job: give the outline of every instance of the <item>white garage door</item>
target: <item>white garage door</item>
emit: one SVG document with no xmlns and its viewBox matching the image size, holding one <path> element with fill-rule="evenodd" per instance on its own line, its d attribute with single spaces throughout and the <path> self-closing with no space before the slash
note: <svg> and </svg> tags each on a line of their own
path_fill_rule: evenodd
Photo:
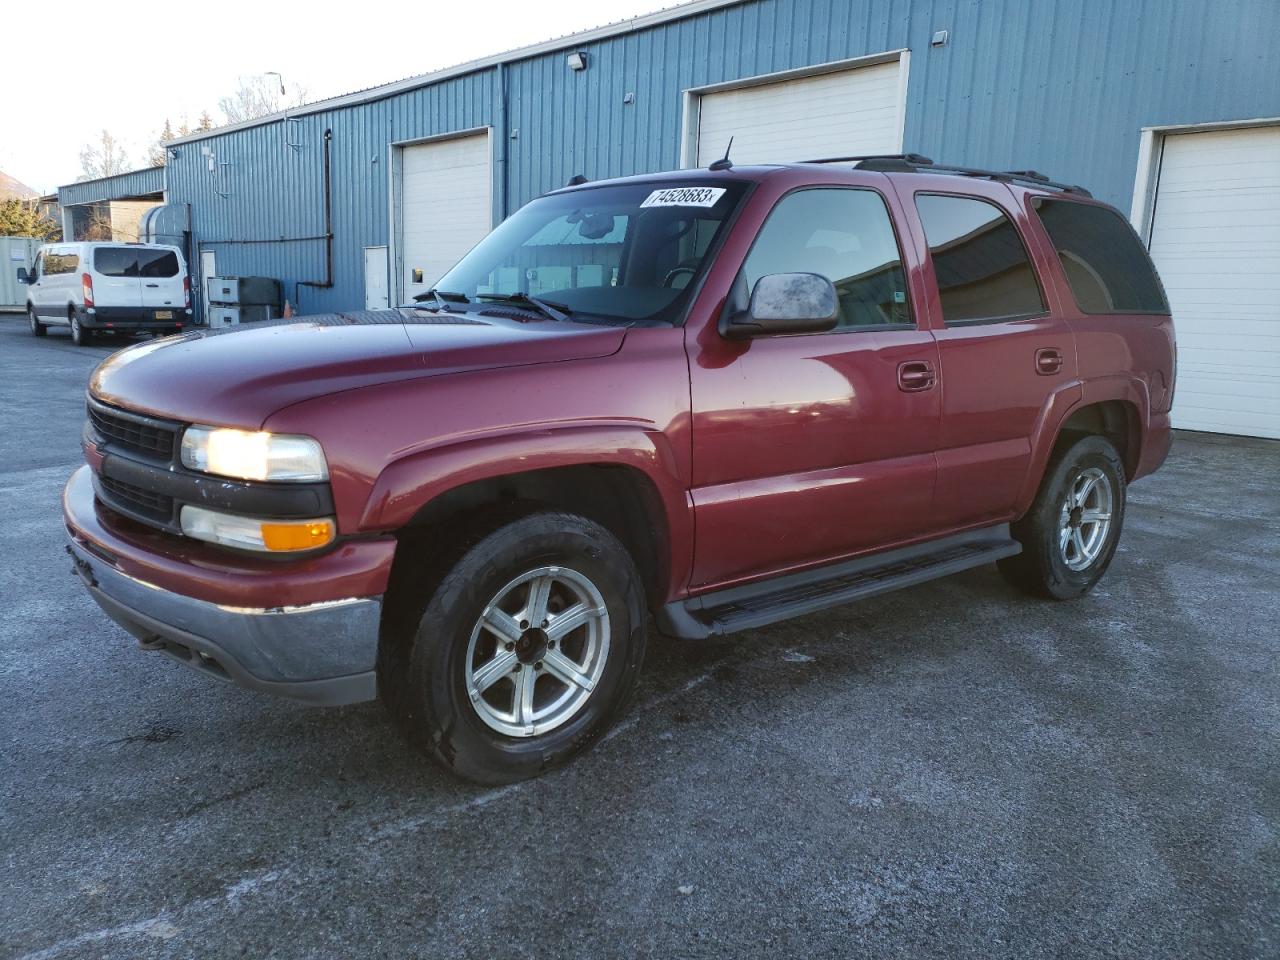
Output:
<svg viewBox="0 0 1280 960">
<path fill-rule="evenodd" d="M 1280 439 L 1280 127 L 1173 135 L 1165 137 L 1153 218 L 1150 249 L 1166 288 L 1173 313 L 1179 349 L 1178 379 L 1173 414 L 1175 427 Z"/>
<path fill-rule="evenodd" d="M 487 133 L 410 146 L 403 149 L 400 227 L 400 237 L 404 300 L 427 290 L 473 246 L 488 233 L 492 225 L 490 152 Z"/>
<path fill-rule="evenodd" d="M 805 78 L 781 81 L 704 94 L 699 98 L 696 165 L 702 167 L 723 156 L 730 137 L 734 137 L 731 158 L 737 164 L 787 162 L 825 157 L 901 152 L 902 140 L 906 59 Z"/>
</svg>

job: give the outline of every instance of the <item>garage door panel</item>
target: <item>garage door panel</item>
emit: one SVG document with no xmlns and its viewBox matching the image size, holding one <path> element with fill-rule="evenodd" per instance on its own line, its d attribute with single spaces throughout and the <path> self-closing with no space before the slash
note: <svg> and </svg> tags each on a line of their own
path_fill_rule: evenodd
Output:
<svg viewBox="0 0 1280 960">
<path fill-rule="evenodd" d="M 492 217 L 490 153 L 488 135 L 480 134 L 404 147 L 402 157 L 400 228 L 404 295 L 409 298 L 428 289 L 490 230 Z M 422 270 L 422 282 L 413 282 L 414 269 Z"/>
<path fill-rule="evenodd" d="M 897 61 L 848 70 L 706 94 L 699 99 L 696 164 L 703 167 L 722 156 L 732 136 L 732 159 L 739 164 L 795 161 L 827 155 L 898 152 L 901 148 L 900 66 Z"/>
<path fill-rule="evenodd" d="M 1170 135 L 1164 140 L 1149 247 L 1166 288 L 1178 335 L 1179 368 L 1173 415 L 1175 427 L 1280 438 L 1280 127 Z"/>
</svg>

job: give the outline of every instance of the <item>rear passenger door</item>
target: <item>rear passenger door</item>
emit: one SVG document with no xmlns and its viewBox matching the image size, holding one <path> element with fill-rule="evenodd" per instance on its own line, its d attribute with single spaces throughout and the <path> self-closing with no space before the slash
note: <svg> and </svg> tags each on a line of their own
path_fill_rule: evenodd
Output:
<svg viewBox="0 0 1280 960">
<path fill-rule="evenodd" d="M 138 273 L 141 286 L 141 305 L 151 308 L 181 308 L 185 302 L 180 262 L 176 252 L 172 250 L 148 248 L 138 248 L 136 252 Z"/>
<path fill-rule="evenodd" d="M 925 267 L 932 327 L 939 349 L 942 410 L 937 456 L 938 474 L 932 511 L 932 525 L 937 532 L 1010 519 L 1030 468 L 1033 435 L 1044 410 L 1058 391 L 1076 389 L 1076 362 L 1072 331 L 1050 298 L 1057 295 L 1039 279 L 1045 270 L 1040 249 L 1029 250 L 1023 218 L 1011 192 L 1004 184 L 966 180 L 963 193 L 917 186 L 902 202 L 926 248 Z M 915 186 L 913 177 L 897 181 L 900 192 Z"/>
<path fill-rule="evenodd" d="M 94 278 L 94 301 L 99 306 L 137 306 L 142 303 L 141 282 L 138 272 L 138 260 L 135 248 L 123 246 L 92 247 L 92 255 Z"/>
</svg>

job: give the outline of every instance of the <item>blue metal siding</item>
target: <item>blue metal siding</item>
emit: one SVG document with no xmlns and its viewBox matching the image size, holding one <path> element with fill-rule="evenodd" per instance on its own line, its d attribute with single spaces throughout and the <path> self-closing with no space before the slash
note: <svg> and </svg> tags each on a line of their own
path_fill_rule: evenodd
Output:
<svg viewBox="0 0 1280 960">
<path fill-rule="evenodd" d="M 684 89 L 903 48 L 911 50 L 905 147 L 947 162 L 997 168 L 1036 168 L 1058 179 L 1086 184 L 1101 198 L 1128 209 L 1142 126 L 1280 116 L 1280 68 L 1269 45 L 1280 32 L 1280 2 L 1258 0 L 1211 4 L 1176 0 L 753 0 L 588 43 L 589 69 L 576 74 L 565 66 L 565 50 L 517 60 L 378 100 L 305 116 L 297 122 L 300 148 L 286 147 L 282 121 L 182 145 L 168 173 L 169 201 L 191 203 L 195 245 L 217 251 L 219 272 L 265 274 L 281 278 L 292 293 L 296 281 L 323 279 L 323 241 L 236 244 L 245 239 L 317 236 L 322 233 L 321 137 L 333 129 L 334 289 L 302 289 L 302 309 L 358 308 L 363 302 L 362 247 L 388 243 L 389 143 L 502 123 L 505 87 L 505 129 L 495 129 L 496 186 L 495 205 L 507 212 L 580 172 L 593 179 L 677 167 L 679 160 Z M 232 165 L 222 197 L 199 152 L 202 143 Z M 930 36 L 943 28 L 951 35 L 946 47 L 930 48 Z"/>
<path fill-rule="evenodd" d="M 64 206 L 97 202 L 105 200 L 117 200 L 162 193 L 165 188 L 165 167 L 153 167 L 99 179 L 61 186 L 58 190 L 59 204 Z"/>
</svg>

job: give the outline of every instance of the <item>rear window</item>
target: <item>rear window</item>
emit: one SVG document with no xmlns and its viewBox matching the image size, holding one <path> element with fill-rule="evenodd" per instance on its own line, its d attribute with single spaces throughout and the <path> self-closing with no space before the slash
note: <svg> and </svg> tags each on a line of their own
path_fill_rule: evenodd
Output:
<svg viewBox="0 0 1280 960">
<path fill-rule="evenodd" d="M 1041 314 L 1045 308 L 1031 261 L 1014 224 L 997 206 L 984 200 L 946 195 L 918 194 L 916 204 L 930 250 L 946 324 L 993 322 Z"/>
<path fill-rule="evenodd" d="M 170 278 L 176 276 L 179 271 L 179 262 L 177 256 L 173 251 L 157 250 L 139 250 L 137 254 L 139 275 L 145 278 Z"/>
<path fill-rule="evenodd" d="M 1117 213 L 1105 207 L 1054 198 L 1036 198 L 1034 206 L 1056 250 L 1077 304 L 1082 312 L 1090 314 L 1130 313 L 1166 313 L 1168 308 L 1161 285 L 1145 249 L 1130 225 Z"/>
<path fill-rule="evenodd" d="M 104 247 L 96 249 L 94 256 L 95 271 L 105 276 L 123 277 L 172 278 L 180 272 L 179 260 L 175 252 L 166 250 L 124 247 Z"/>
</svg>

